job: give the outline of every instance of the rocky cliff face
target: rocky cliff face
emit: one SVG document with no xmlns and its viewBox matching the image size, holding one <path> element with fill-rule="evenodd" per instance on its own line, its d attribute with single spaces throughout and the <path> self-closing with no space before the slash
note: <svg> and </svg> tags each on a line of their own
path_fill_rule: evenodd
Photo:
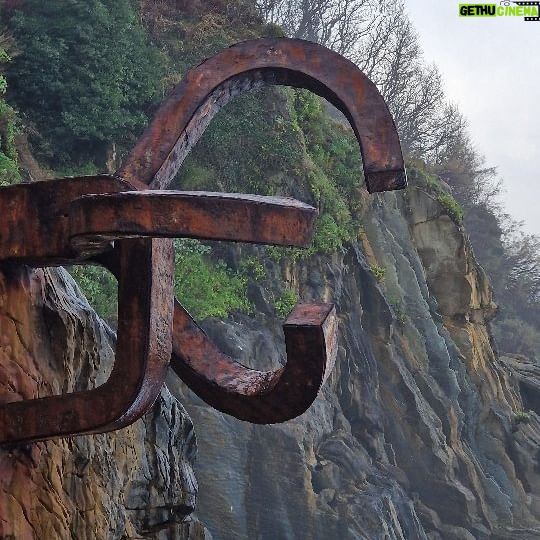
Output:
<svg viewBox="0 0 540 540">
<path fill-rule="evenodd" d="M 89 539 L 194 539 L 205 538 L 204 528 L 196 521 L 183 523 L 194 509 L 197 487 L 191 465 L 195 449 L 192 423 L 180 404 L 164 389 L 154 408 L 132 426 L 112 434 L 74 438 L 0 450 L 0 538 L 22 540 Z M 81 295 L 69 275 L 63 270 L 35 270 L 11 267 L 0 270 L 0 399 L 4 401 L 56 394 L 85 389 L 104 382 L 111 368 L 114 351 L 114 335 L 97 317 Z"/>
<path fill-rule="evenodd" d="M 0 450 L 0 537 L 21 539 L 106 538 L 199 539 L 211 536 L 192 514 L 197 489 L 191 465 L 195 454 L 194 428 L 181 403 L 186 406 L 197 430 L 199 499 L 197 513 L 216 539 L 484 539 L 530 539 L 540 537 L 540 421 L 540 375 L 535 365 L 520 357 L 499 358 L 490 337 L 489 322 L 495 312 L 488 280 L 474 258 L 465 234 L 430 193 L 415 184 L 406 192 L 372 196 L 363 195 L 364 228 L 350 248 L 334 255 L 292 263 L 264 261 L 272 281 L 296 287 L 304 300 L 335 301 L 340 318 L 339 354 L 335 370 L 313 407 L 302 417 L 278 426 L 252 426 L 212 410 L 171 377 L 154 408 L 139 422 L 116 433 Z M 114 335 L 94 314 L 65 271 L 4 268 L 0 274 L 0 400 L 11 400 L 87 388 L 104 382 L 112 364 Z M 282 334 L 264 287 L 252 282 L 249 293 L 258 310 L 256 316 L 236 316 L 227 321 L 207 321 L 207 330 L 224 351 L 252 366 L 267 369 L 284 361 Z M 228 253 L 233 261 L 240 254 L 237 247 Z"/>
<path fill-rule="evenodd" d="M 171 378 L 169 388 L 187 407 L 195 426 L 198 440 L 198 461 L 196 472 L 200 488 L 199 515 L 216 539 L 428 539 L 540 538 L 539 459 L 540 422 L 535 413 L 525 414 L 520 389 L 530 373 L 499 359 L 490 335 L 489 322 L 496 312 L 487 278 L 475 260 L 465 233 L 447 214 L 434 196 L 414 184 L 406 193 L 365 196 L 364 229 L 350 248 L 330 257 L 317 257 L 293 265 L 265 262 L 268 272 L 298 288 L 302 300 L 335 301 L 340 319 L 340 346 L 335 371 L 314 405 L 303 417 L 279 426 L 253 426 L 213 411 Z M 271 313 L 265 289 L 254 284 L 250 292 L 259 314 L 206 324 L 208 332 L 223 349 L 252 367 L 265 368 L 278 365 L 284 356 L 281 330 Z M 528 385 L 530 396 L 534 396 L 534 384 Z"/>
</svg>

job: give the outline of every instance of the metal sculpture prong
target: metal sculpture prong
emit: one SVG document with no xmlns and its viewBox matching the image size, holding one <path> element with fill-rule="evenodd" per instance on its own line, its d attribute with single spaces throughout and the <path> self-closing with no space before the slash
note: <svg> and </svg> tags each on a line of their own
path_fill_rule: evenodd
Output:
<svg viewBox="0 0 540 540">
<path fill-rule="evenodd" d="M 306 88 L 326 98 L 346 115 L 359 141 L 367 187 L 370 192 L 400 189 L 407 183 L 398 136 L 389 110 L 373 83 L 353 64 L 328 49 L 309 42 L 287 39 L 263 39 L 240 43 L 212 57 L 189 72 L 159 109 L 154 119 L 116 174 L 68 179 L 0 188 L 0 262 L 36 266 L 100 263 L 119 279 L 118 333 L 115 364 L 108 382 L 92 390 L 0 404 L 0 445 L 30 442 L 58 437 L 110 431 L 131 424 L 153 404 L 163 384 L 172 354 L 172 369 L 198 395 L 216 409 L 254 423 L 277 423 L 296 417 L 309 408 L 331 370 L 336 356 L 337 316 L 332 304 L 298 304 L 283 325 L 288 360 L 284 367 L 271 373 L 252 370 L 219 351 L 178 302 L 173 303 L 174 276 L 171 238 L 180 237 L 281 245 L 306 246 L 311 239 L 317 210 L 294 199 L 225 193 L 155 191 L 169 186 L 184 159 L 218 110 L 233 96 L 266 83 Z"/>
<path fill-rule="evenodd" d="M 260 424 L 280 423 L 299 416 L 309 408 L 317 396 L 321 386 L 331 372 L 336 356 L 337 317 L 334 306 L 330 304 L 297 304 L 283 325 L 286 345 L 287 359 L 284 367 L 273 372 L 263 372 L 250 369 L 221 352 L 206 336 L 180 304 L 175 302 L 172 367 L 181 379 L 203 400 L 214 408 L 242 420 Z"/>
<path fill-rule="evenodd" d="M 282 85 L 308 89 L 326 99 L 340 110 L 349 121 L 358 141 L 363 160 L 363 169 L 369 193 L 406 188 L 406 176 L 398 133 L 387 105 L 373 82 L 354 64 L 340 55 L 318 44 L 297 39 L 269 38 L 239 43 L 206 60 L 189 72 L 160 107 L 150 125 L 116 174 L 127 180 L 136 179 L 154 188 L 164 189 L 170 185 L 185 158 L 218 111 L 235 96 L 257 87 L 268 85 Z"/>
</svg>

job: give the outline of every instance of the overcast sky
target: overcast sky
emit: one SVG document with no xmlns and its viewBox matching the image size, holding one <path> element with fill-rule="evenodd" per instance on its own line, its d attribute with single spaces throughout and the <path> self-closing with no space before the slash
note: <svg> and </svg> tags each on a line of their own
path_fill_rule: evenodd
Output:
<svg viewBox="0 0 540 540">
<path fill-rule="evenodd" d="M 485 155 L 489 166 L 496 165 L 505 185 L 503 201 L 507 210 L 514 218 L 525 222 L 526 232 L 540 234 L 540 22 L 526 22 L 520 17 L 466 18 L 457 16 L 459 1 L 405 0 L 406 7 L 419 35 L 426 61 L 437 64 L 443 76 L 448 98 L 457 104 L 469 122 L 470 132 L 479 152 Z"/>
</svg>

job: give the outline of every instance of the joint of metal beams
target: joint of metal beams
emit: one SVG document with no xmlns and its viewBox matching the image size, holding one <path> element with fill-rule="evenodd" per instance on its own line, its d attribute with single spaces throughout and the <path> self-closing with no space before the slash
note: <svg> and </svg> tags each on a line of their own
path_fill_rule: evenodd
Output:
<svg viewBox="0 0 540 540">
<path fill-rule="evenodd" d="M 313 207 L 292 199 L 251 195 L 201 192 L 155 191 L 169 186 L 188 153 L 218 110 L 237 94 L 268 83 L 309 89 L 334 104 L 348 119 L 359 143 L 367 189 L 372 192 L 405 188 L 406 176 L 397 132 L 389 110 L 374 84 L 353 64 L 329 49 L 306 41 L 287 39 L 262 39 L 238 44 L 225 50 L 191 70 L 159 109 L 154 119 L 116 174 L 66 179 L 0 188 L 0 263 L 25 264 L 36 267 L 94 263 L 102 264 L 117 277 L 119 286 L 119 317 L 115 364 L 108 382 L 93 390 L 0 404 L 0 444 L 24 443 L 58 437 L 111 431 L 132 423 L 150 407 L 160 392 L 171 357 L 173 370 L 207 403 L 219 410 L 247 421 L 264 424 L 286 421 L 303 413 L 311 405 L 333 366 L 336 357 L 337 315 L 332 304 L 298 304 L 283 325 L 288 362 L 282 369 L 269 372 L 254 371 L 224 354 L 214 345 L 177 301 L 173 303 L 174 275 L 171 238 L 180 237 L 305 247 L 310 242 L 317 213 Z"/>
</svg>

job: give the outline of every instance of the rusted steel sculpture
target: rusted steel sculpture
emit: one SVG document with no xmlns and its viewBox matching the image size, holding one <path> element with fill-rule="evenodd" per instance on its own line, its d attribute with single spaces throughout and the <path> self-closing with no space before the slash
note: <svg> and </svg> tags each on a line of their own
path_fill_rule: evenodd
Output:
<svg viewBox="0 0 540 540">
<path fill-rule="evenodd" d="M 298 304 L 284 323 L 287 365 L 275 372 L 261 372 L 247 368 L 224 354 L 213 344 L 174 297 L 172 239 L 179 237 L 298 246 L 309 244 L 317 210 L 293 199 L 236 194 L 164 191 L 178 171 L 184 159 L 218 110 L 237 94 L 265 84 L 287 85 L 311 90 L 330 101 L 347 116 L 359 142 L 367 187 L 370 192 L 401 189 L 407 184 L 397 131 L 387 107 L 373 83 L 353 64 L 332 51 L 310 42 L 288 39 L 263 39 L 237 44 L 192 69 L 163 104 L 147 130 L 115 175 L 74 178 L 0 188 L 0 262 L 38 267 L 71 264 L 100 263 L 117 277 L 119 290 L 118 332 L 115 363 L 109 381 L 94 390 L 13 402 L 0 405 L 0 444 L 29 442 L 58 437 L 111 431 L 132 423 L 152 405 L 162 387 L 169 364 L 188 386 L 211 406 L 238 418 L 256 423 L 278 423 L 301 415 L 311 404 L 332 367 L 336 350 L 336 318 L 334 306 L 327 304 Z"/>
</svg>

